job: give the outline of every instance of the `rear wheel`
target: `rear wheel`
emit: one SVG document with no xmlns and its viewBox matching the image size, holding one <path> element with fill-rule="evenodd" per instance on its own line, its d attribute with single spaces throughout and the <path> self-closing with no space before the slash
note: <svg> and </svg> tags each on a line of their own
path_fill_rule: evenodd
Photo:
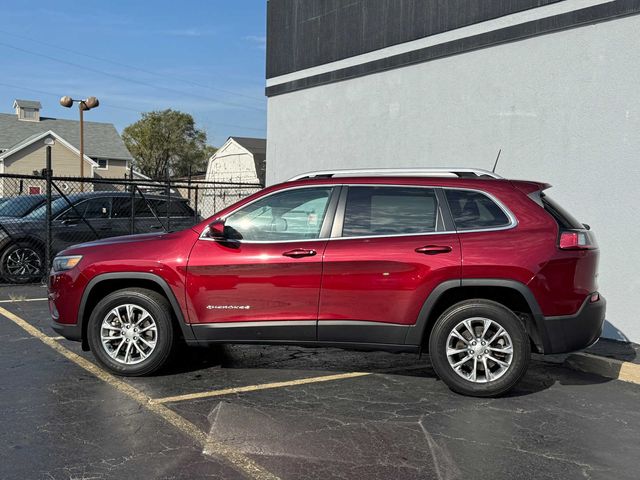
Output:
<svg viewBox="0 0 640 480">
<path fill-rule="evenodd" d="M 87 339 L 91 350 L 98 362 L 109 371 L 124 376 L 141 376 L 150 374 L 161 368 L 169 358 L 175 342 L 170 306 L 166 298 L 154 291 L 140 288 L 133 288 L 110 293 L 98 303 L 91 314 L 87 329 Z"/>
<path fill-rule="evenodd" d="M 14 244 L 5 249 L 0 258 L 0 268 L 2 272 L 2 277 L 9 282 L 21 284 L 38 281 L 42 279 L 44 272 L 43 268 L 44 264 L 43 254 L 39 248 L 27 242 L 22 241 Z"/>
<path fill-rule="evenodd" d="M 511 310 L 496 302 L 479 299 L 462 301 L 443 313 L 437 321 L 430 336 L 429 347 L 432 364 L 437 374 L 453 391 L 467 395 L 482 397 L 496 396 L 506 392 L 515 386 L 526 372 L 530 358 L 530 343 L 525 329 L 518 317 Z"/>
</svg>

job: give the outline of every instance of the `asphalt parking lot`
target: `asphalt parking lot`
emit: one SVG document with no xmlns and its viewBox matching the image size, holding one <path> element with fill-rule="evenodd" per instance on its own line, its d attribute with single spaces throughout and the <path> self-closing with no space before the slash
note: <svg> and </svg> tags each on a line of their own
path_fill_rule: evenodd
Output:
<svg viewBox="0 0 640 480">
<path fill-rule="evenodd" d="M 94 366 L 92 355 L 81 351 L 79 344 L 59 338 L 49 327 L 44 287 L 1 287 L 0 292 L 0 422 L 0 479 L 205 478 L 308 479 L 365 479 L 549 478 L 638 479 L 637 459 L 640 452 L 640 386 L 568 370 L 564 366 L 534 361 L 524 381 L 508 397 L 484 400 L 459 396 L 449 391 L 435 376 L 426 357 L 404 354 L 260 346 L 231 346 L 180 351 L 173 367 L 155 377 L 126 379 L 113 377 Z"/>
</svg>

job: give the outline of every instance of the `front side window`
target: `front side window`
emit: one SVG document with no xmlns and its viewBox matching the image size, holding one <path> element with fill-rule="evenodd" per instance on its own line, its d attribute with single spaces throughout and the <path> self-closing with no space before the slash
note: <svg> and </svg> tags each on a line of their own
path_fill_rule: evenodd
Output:
<svg viewBox="0 0 640 480">
<path fill-rule="evenodd" d="M 278 241 L 316 239 L 320 237 L 321 228 L 324 220 L 332 188 L 303 188 L 276 193 L 265 197 L 235 212 L 226 218 L 225 224 L 229 237 L 234 239 L 252 241 Z"/>
<path fill-rule="evenodd" d="M 454 219 L 455 225 L 458 230 L 481 229 L 502 227 L 510 225 L 511 221 L 505 212 L 489 197 L 478 191 L 445 189 L 445 191 L 451 212 Z"/>
<path fill-rule="evenodd" d="M 66 220 L 82 218 L 87 219 L 104 219 L 109 217 L 111 204 L 110 199 L 105 197 L 103 198 L 96 198 L 77 203 L 74 208 L 70 208 L 61 216 L 60 220 Z"/>
<path fill-rule="evenodd" d="M 429 233 L 436 231 L 437 205 L 437 198 L 433 188 L 393 187 L 350 187 L 348 192 L 343 227 L 342 237 L 377 236 Z"/>
</svg>

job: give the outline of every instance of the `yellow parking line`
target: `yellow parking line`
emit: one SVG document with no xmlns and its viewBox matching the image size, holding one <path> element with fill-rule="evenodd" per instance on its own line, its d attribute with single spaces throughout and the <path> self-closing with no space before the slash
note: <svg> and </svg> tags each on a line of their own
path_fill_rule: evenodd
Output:
<svg viewBox="0 0 640 480">
<path fill-rule="evenodd" d="M 368 372 L 353 372 L 347 373 L 305 378 L 287 381 L 267 383 L 240 387 L 236 387 L 210 391 L 199 392 L 155 399 L 150 400 L 154 404 L 159 404 L 206 398 L 227 395 L 237 393 L 251 392 L 260 390 L 271 389 L 330 381 L 366 376 L 372 374 Z"/>
<path fill-rule="evenodd" d="M 10 299 L 0 300 L 0 303 L 12 303 L 29 302 L 46 301 L 49 299 L 45 297 L 41 298 L 30 298 L 20 299 L 18 298 L 14 299 Z"/>
<path fill-rule="evenodd" d="M 208 438 L 207 434 L 190 422 L 163 405 L 156 402 L 152 402 L 150 397 L 125 382 L 101 369 L 94 364 L 66 348 L 52 338 L 43 333 L 23 319 L 5 309 L 0 306 L 0 314 L 13 322 L 27 332 L 66 358 L 104 382 L 112 386 L 164 420 L 189 437 L 208 452 L 222 457 L 250 478 L 258 480 L 275 480 L 279 478 L 271 473 L 237 450 Z"/>
</svg>

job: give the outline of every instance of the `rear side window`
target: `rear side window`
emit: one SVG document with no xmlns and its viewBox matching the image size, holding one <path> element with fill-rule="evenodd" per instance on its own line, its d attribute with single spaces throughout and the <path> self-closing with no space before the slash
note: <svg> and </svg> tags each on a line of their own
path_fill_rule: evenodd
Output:
<svg viewBox="0 0 640 480">
<path fill-rule="evenodd" d="M 114 197 L 112 201 L 112 212 L 111 214 L 112 218 L 122 218 L 131 217 L 131 198 L 127 197 Z"/>
<path fill-rule="evenodd" d="M 184 216 L 192 216 L 193 212 L 191 208 L 185 201 L 179 200 L 170 200 L 169 205 L 169 216 L 173 216 L 177 217 Z M 149 200 L 150 205 L 158 216 L 167 216 L 167 201 L 163 200 Z"/>
<path fill-rule="evenodd" d="M 585 227 L 568 212 L 547 195 L 541 193 L 541 198 L 544 209 L 550 214 L 551 214 L 561 228 L 570 229 L 582 229 Z"/>
<path fill-rule="evenodd" d="M 481 229 L 501 227 L 510 225 L 511 221 L 505 212 L 490 198 L 486 195 L 480 192 L 468 190 L 462 190 L 444 189 L 455 224 L 457 230 Z"/>
<path fill-rule="evenodd" d="M 427 233 L 436 231 L 437 202 L 435 191 L 429 188 L 383 187 L 349 187 L 346 205 L 342 237 L 372 236 Z"/>
</svg>

